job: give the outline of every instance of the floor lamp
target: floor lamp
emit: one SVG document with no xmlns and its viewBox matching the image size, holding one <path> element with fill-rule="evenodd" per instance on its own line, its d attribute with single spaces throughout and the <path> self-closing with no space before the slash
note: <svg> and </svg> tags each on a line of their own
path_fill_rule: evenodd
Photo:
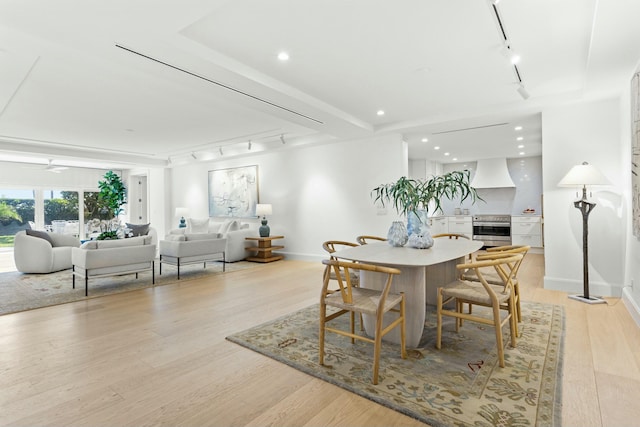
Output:
<svg viewBox="0 0 640 427">
<path fill-rule="evenodd" d="M 608 180 L 598 169 L 584 161 L 581 165 L 574 166 L 560 182 L 558 185 L 562 187 L 582 187 L 582 199 L 578 200 L 574 202 L 574 207 L 581 211 L 583 223 L 583 295 L 569 295 L 570 298 L 583 302 L 591 304 L 606 303 L 604 299 L 589 295 L 589 276 L 588 253 L 588 217 L 591 211 L 595 208 L 596 204 L 587 200 L 587 185 L 594 186 L 611 185 Z"/>
</svg>

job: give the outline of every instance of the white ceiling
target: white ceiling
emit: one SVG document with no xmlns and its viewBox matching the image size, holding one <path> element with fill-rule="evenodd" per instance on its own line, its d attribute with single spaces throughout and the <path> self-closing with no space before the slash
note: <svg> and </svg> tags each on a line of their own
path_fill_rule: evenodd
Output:
<svg viewBox="0 0 640 427">
<path fill-rule="evenodd" d="M 176 1 L 18 0 L 0 2 L 0 153 L 51 158 L 62 165 L 78 159 L 88 165 L 159 165 L 211 159 L 247 152 L 249 139 L 253 150 L 272 150 L 391 132 L 400 133 L 409 144 L 410 157 L 448 162 L 477 160 L 481 158 L 541 155 L 541 109 L 560 104 L 617 95 L 625 88 L 640 56 L 639 0 L 501 0 L 496 7 L 486 0 L 399 0 L 395 2 L 363 0 L 188 0 Z M 495 15 L 497 10 L 512 50 L 520 54 L 519 77 L 504 54 L 504 37 Z M 525 100 L 517 91 L 519 79 L 530 97 Z M 275 57 L 283 49 L 291 55 L 286 63 Z"/>
</svg>

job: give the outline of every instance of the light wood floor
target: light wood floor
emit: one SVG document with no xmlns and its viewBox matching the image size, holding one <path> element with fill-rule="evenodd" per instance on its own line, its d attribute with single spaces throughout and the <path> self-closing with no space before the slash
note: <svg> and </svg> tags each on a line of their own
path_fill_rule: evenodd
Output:
<svg viewBox="0 0 640 427">
<path fill-rule="evenodd" d="M 225 336 L 317 302 L 322 271 L 320 263 L 282 261 L 210 278 L 8 315 L 0 316 L 0 424 L 15 426 L 140 426 L 153 425 L 186 426 L 370 426 L 423 425 L 414 420 L 225 340 Z M 542 256 L 529 254 L 520 274 L 524 299 L 564 305 L 566 309 L 566 332 L 563 381 L 563 426 L 611 426 L 640 425 L 640 333 L 621 301 L 612 298 L 609 305 L 590 306 L 567 298 L 565 293 L 541 289 L 543 266 Z"/>
</svg>

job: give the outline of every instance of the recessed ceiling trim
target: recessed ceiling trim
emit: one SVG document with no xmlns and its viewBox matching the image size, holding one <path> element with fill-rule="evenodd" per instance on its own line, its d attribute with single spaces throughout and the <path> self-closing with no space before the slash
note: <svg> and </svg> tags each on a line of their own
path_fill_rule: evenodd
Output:
<svg viewBox="0 0 640 427">
<path fill-rule="evenodd" d="M 506 123 L 501 123 L 486 125 L 473 127 L 456 129 L 438 132 L 433 132 L 432 135 L 444 134 L 451 133 L 466 131 L 480 129 L 494 127 L 508 125 L 508 123 L 504 122 Z"/>
<path fill-rule="evenodd" d="M 116 47 L 144 58 L 192 76 L 216 85 L 226 89 L 277 108 L 295 115 L 302 117 L 319 124 L 325 124 L 322 121 L 301 113 L 267 100 L 240 90 L 228 85 L 208 78 L 158 59 L 126 47 L 115 43 Z"/>
</svg>

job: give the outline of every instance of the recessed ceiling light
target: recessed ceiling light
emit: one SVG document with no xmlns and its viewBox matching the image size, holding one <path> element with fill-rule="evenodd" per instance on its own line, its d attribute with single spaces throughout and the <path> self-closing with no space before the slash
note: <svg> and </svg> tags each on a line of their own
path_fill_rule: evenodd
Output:
<svg viewBox="0 0 640 427">
<path fill-rule="evenodd" d="M 525 152 L 520 152 L 519 155 L 525 155 Z"/>
<path fill-rule="evenodd" d="M 444 154 L 445 156 L 449 156 L 451 154 L 449 152 L 445 152 Z"/>
<path fill-rule="evenodd" d="M 377 113 L 378 116 L 382 116 L 386 113 L 382 110 L 378 110 Z"/>
<path fill-rule="evenodd" d="M 438 150 L 441 148 L 439 146 L 435 146 L 434 149 L 434 150 Z"/>
<path fill-rule="evenodd" d="M 287 52 L 283 51 L 277 54 L 279 55 L 277 56 L 280 61 L 285 61 L 289 60 L 289 55 Z"/>
<path fill-rule="evenodd" d="M 514 129 L 517 131 L 521 131 L 523 129 L 522 126 L 516 126 Z"/>
<path fill-rule="evenodd" d="M 523 139 L 523 137 L 517 137 L 517 141 L 522 141 Z"/>
<path fill-rule="evenodd" d="M 457 161 L 458 159 L 454 157 L 455 158 L 452 158 L 453 161 Z"/>
<path fill-rule="evenodd" d="M 422 138 L 421 142 L 422 141 L 424 143 L 428 142 L 428 138 Z"/>
<path fill-rule="evenodd" d="M 520 144 L 520 146 L 519 144 L 517 148 L 521 149 L 524 148 L 524 145 Z"/>
</svg>

